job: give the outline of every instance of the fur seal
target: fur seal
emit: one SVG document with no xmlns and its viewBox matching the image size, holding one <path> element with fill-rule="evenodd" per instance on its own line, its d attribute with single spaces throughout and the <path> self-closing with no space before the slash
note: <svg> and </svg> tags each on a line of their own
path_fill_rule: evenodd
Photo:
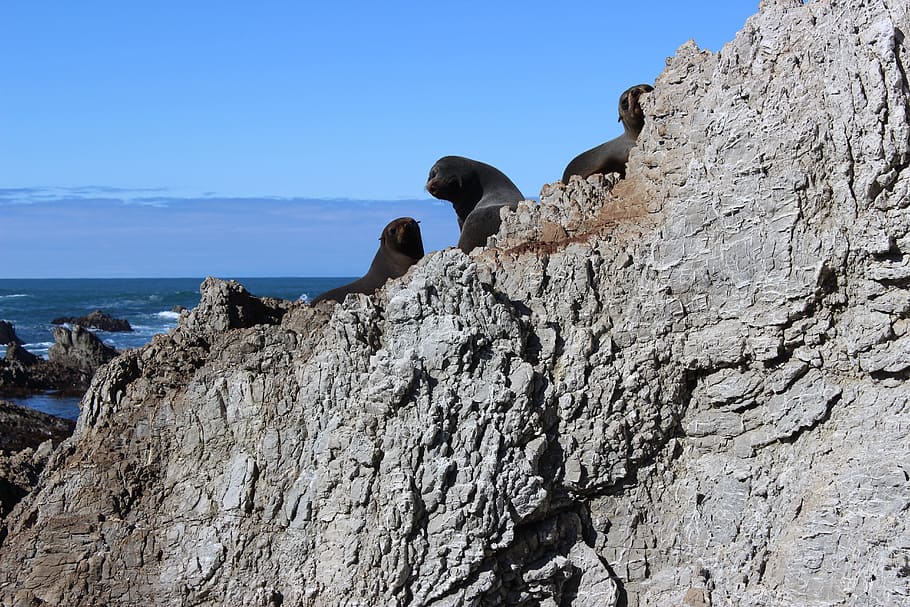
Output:
<svg viewBox="0 0 910 607">
<path fill-rule="evenodd" d="M 514 209 L 524 196 L 507 176 L 493 166 L 460 156 L 446 156 L 439 159 L 430 170 L 426 187 L 427 191 L 436 198 L 451 202 L 456 213 L 461 231 L 458 246 L 466 254 L 476 247 L 485 246 L 488 238 L 499 230 L 501 219 L 499 213 L 501 207 L 508 207 Z"/>
<path fill-rule="evenodd" d="M 619 120 L 623 123 L 624 133 L 618 137 L 582 153 L 574 158 L 565 169 L 562 179 L 563 184 L 568 184 L 571 176 L 578 175 L 585 178 L 593 174 L 617 172 L 625 178 L 625 170 L 630 151 L 636 144 L 636 140 L 644 125 L 644 115 L 638 99 L 642 94 L 653 91 L 653 86 L 646 84 L 638 84 L 623 92 L 619 100 Z"/>
<path fill-rule="evenodd" d="M 383 230 L 380 239 L 380 246 L 366 275 L 355 281 L 328 291 L 317 296 L 311 303 L 315 304 L 322 301 L 331 300 L 342 302 L 348 293 L 358 293 L 371 294 L 383 286 L 388 279 L 400 277 L 424 256 L 424 250 L 418 222 L 411 217 L 403 217 L 390 222 Z"/>
</svg>

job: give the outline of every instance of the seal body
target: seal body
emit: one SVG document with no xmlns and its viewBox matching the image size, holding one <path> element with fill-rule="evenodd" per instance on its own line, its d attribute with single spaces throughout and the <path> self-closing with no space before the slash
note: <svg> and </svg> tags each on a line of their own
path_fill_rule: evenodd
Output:
<svg viewBox="0 0 910 607">
<path fill-rule="evenodd" d="M 382 231 L 379 248 L 366 275 L 357 280 L 321 294 L 314 298 L 313 304 L 326 300 L 343 301 L 348 293 L 358 293 L 371 294 L 383 286 L 388 279 L 400 277 L 424 256 L 424 251 L 418 222 L 411 217 L 403 217 L 390 222 Z"/>
<path fill-rule="evenodd" d="M 438 160 L 430 170 L 426 187 L 427 191 L 436 198 L 451 202 L 456 213 L 461 233 L 457 246 L 466 253 L 477 247 L 485 246 L 488 238 L 499 230 L 501 220 L 499 212 L 502 207 L 515 208 L 524 197 L 512 181 L 502 172 L 490 165 L 460 156 L 446 156 Z"/>
<path fill-rule="evenodd" d="M 619 101 L 619 120 L 623 123 L 624 133 L 618 137 L 582 153 L 574 158 L 565 169 L 562 179 L 562 183 L 568 183 L 571 176 L 578 175 L 585 178 L 593 174 L 617 172 L 624 177 L 630 151 L 635 145 L 644 124 L 644 115 L 639 102 L 642 94 L 653 91 L 653 86 L 646 84 L 638 84 L 623 92 Z"/>
</svg>

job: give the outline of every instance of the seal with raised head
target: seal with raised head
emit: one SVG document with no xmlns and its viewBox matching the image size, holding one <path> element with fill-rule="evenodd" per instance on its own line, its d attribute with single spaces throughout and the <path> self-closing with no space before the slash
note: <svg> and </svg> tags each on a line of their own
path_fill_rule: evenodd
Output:
<svg viewBox="0 0 910 607">
<path fill-rule="evenodd" d="M 485 246 L 489 236 L 498 232 L 501 223 L 500 208 L 507 207 L 514 209 L 524 196 L 507 176 L 493 166 L 460 156 L 446 156 L 439 159 L 430 170 L 426 187 L 427 191 L 436 198 L 451 202 L 456 213 L 461 231 L 458 246 L 466 254 L 476 247 Z"/>
<path fill-rule="evenodd" d="M 418 222 L 411 217 L 403 217 L 390 222 L 383 230 L 380 239 L 380 245 L 367 274 L 355 281 L 320 294 L 311 302 L 315 304 L 325 300 L 343 301 L 346 295 L 350 293 L 372 294 L 386 283 L 388 279 L 400 277 L 424 256 L 424 250 Z"/>
<path fill-rule="evenodd" d="M 637 138 L 644 125 L 644 116 L 639 100 L 642 94 L 653 91 L 653 86 L 646 84 L 638 84 L 623 92 L 619 101 L 619 120 L 623 123 L 624 133 L 618 137 L 582 153 L 574 158 L 565 169 L 562 179 L 563 184 L 567 184 L 571 176 L 578 175 L 585 178 L 593 174 L 605 174 L 615 172 L 625 178 L 625 171 L 630 151 L 636 144 Z"/>
</svg>

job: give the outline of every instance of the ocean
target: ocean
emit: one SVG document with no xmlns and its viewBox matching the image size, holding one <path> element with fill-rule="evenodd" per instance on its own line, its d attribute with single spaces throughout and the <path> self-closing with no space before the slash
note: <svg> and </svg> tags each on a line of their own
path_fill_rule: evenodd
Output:
<svg viewBox="0 0 910 607">
<path fill-rule="evenodd" d="M 132 332 L 95 332 L 104 342 L 120 350 L 141 347 L 150 341 L 153 335 L 167 332 L 176 326 L 180 314 L 173 309 L 179 305 L 190 310 L 199 303 L 201 278 L 132 278 L 128 279 L 0 279 L 0 319 L 13 323 L 17 335 L 24 343 L 27 350 L 46 359 L 53 341 L 51 320 L 59 317 L 70 316 L 80 317 L 98 309 L 118 319 L 126 319 L 133 328 Z M 254 295 L 292 300 L 308 300 L 325 291 L 350 282 L 354 278 L 239 278 L 235 279 Z M 21 398 L 1 398 L 68 419 L 77 419 L 79 411 L 78 398 L 59 398 L 50 393 Z M 0 345 L 0 356 L 5 356 L 5 345 Z"/>
</svg>

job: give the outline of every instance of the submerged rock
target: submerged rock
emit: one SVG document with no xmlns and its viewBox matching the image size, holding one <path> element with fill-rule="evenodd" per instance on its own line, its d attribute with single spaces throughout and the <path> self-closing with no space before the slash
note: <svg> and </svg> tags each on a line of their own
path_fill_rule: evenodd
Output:
<svg viewBox="0 0 910 607">
<path fill-rule="evenodd" d="M 506 213 L 494 247 L 468 257 L 456 249 L 432 254 L 373 296 L 352 296 L 329 313 L 300 303 L 256 299 L 235 283 L 206 279 L 199 307 L 182 316 L 177 329 L 102 366 L 85 398 L 75 436 L 53 453 L 40 483 L 11 513 L 0 556 L 0 597 L 5 603 L 255 605 L 899 605 L 910 595 L 909 444 L 910 136 L 906 3 L 768 1 L 718 55 L 683 44 L 645 99 L 646 123 L 621 182 L 599 176 L 544 188 L 540 202 Z"/>
</svg>

